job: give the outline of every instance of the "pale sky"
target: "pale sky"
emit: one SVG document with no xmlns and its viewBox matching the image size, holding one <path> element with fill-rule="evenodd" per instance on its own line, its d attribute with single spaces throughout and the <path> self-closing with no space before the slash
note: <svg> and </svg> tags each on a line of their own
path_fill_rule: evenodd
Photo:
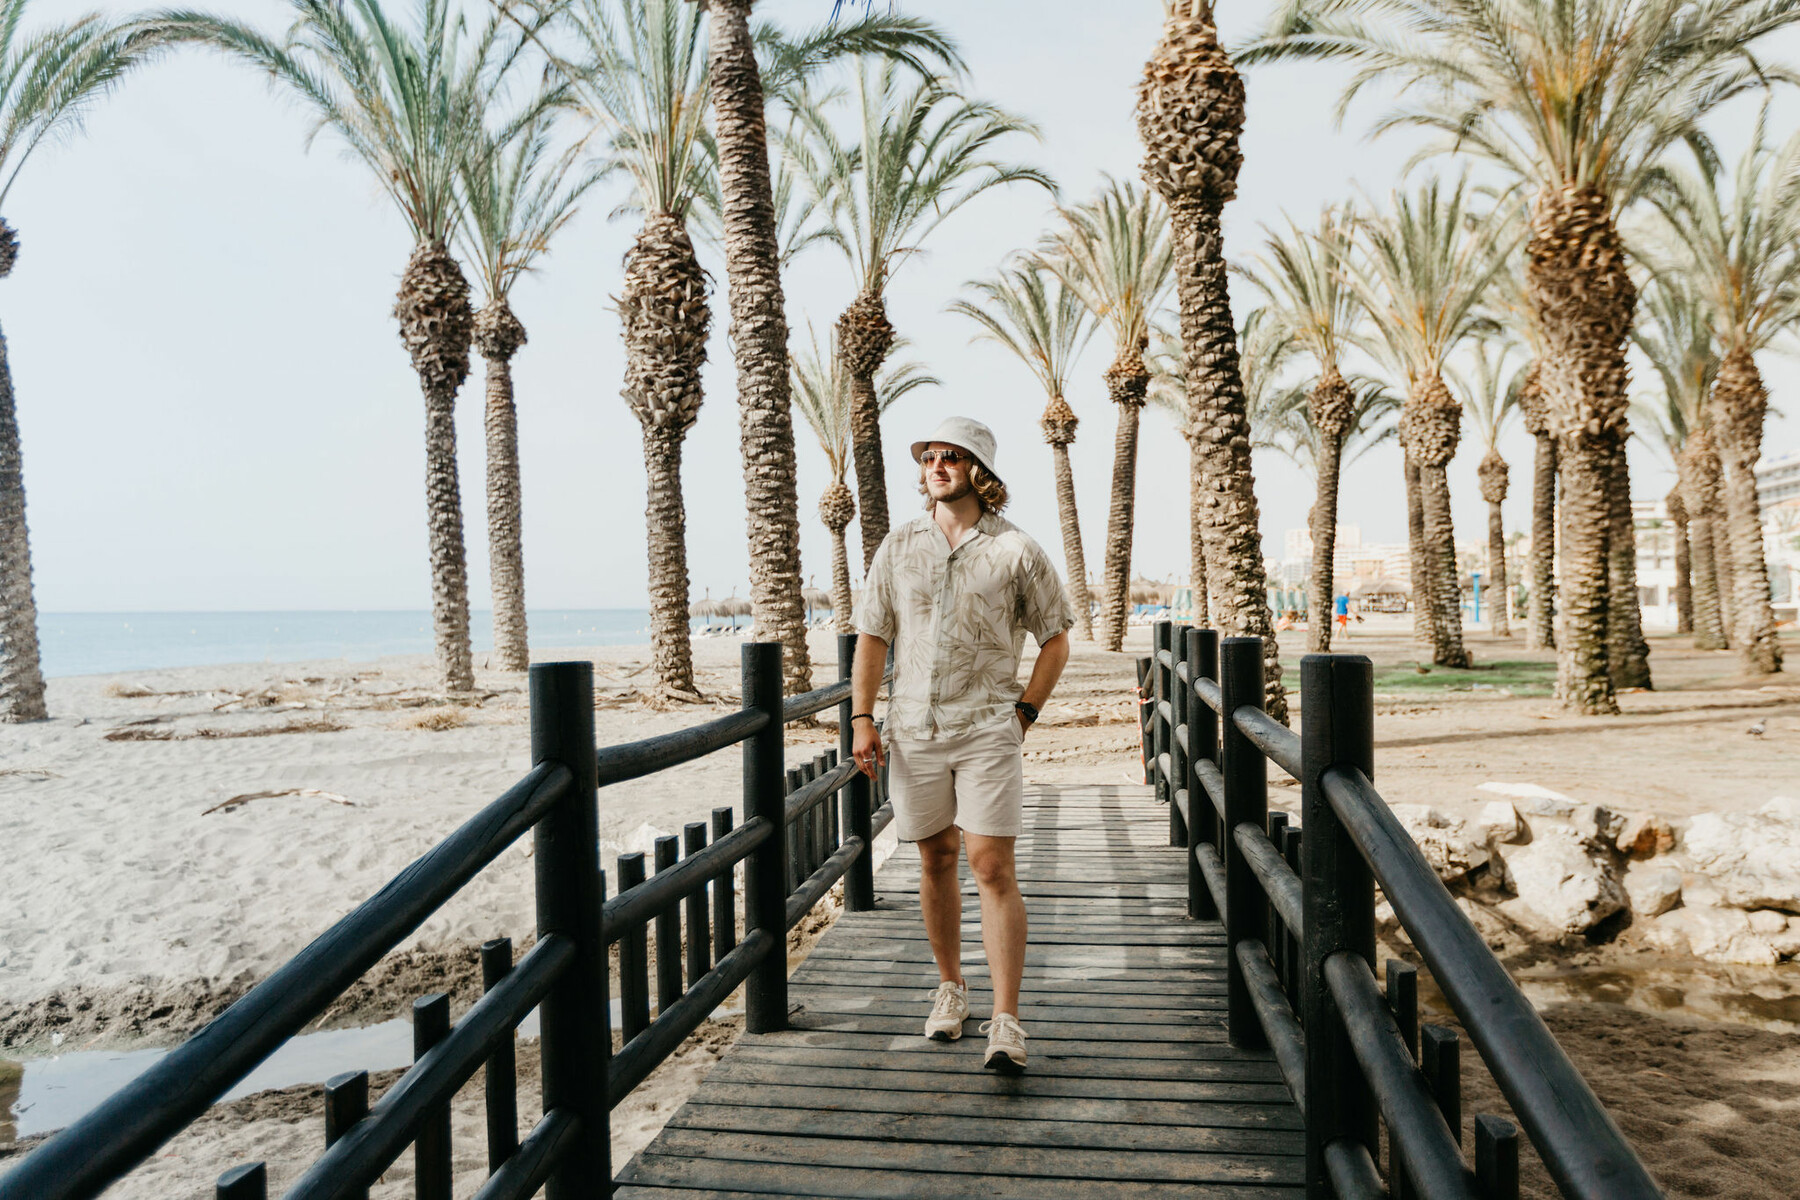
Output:
<svg viewBox="0 0 1800 1200">
<path fill-rule="evenodd" d="M 409 238 L 390 204 L 327 132 L 306 151 L 307 117 L 241 65 L 191 49 L 140 72 L 94 113 L 86 137 L 32 160 L 5 213 L 23 242 L 18 268 L 0 287 L 0 310 L 18 396 L 39 607 L 47 611 L 428 608 L 422 400 L 390 313 Z M 532 339 L 515 361 L 523 477 L 527 598 L 536 609 L 644 606 L 644 478 L 639 427 L 619 395 L 624 360 L 612 301 L 634 225 L 605 219 L 621 194 L 596 193 L 513 301 Z M 970 60 L 973 92 L 1038 121 L 1044 141 L 1017 140 L 1012 154 L 1048 169 L 1071 201 L 1092 192 L 1103 171 L 1134 178 L 1140 153 L 1132 117 L 1137 78 L 1161 24 L 1158 0 L 906 0 L 902 7 L 949 28 Z M 1045 399 L 1022 365 L 944 310 L 964 283 L 1039 237 L 1051 202 L 1041 189 L 1020 187 L 982 197 L 953 217 L 890 286 L 890 318 L 945 388 L 916 392 L 885 417 L 891 505 L 900 519 L 917 510 L 906 445 L 950 413 L 972 415 L 996 428 L 1000 469 L 1016 498 L 1009 515 L 1061 558 L 1049 453 L 1036 423 Z M 1366 115 L 1333 129 L 1339 73 L 1314 67 L 1259 68 L 1247 76 L 1249 116 L 1239 197 L 1226 211 L 1228 255 L 1249 253 L 1284 211 L 1307 221 L 1323 203 L 1393 187 L 1412 147 L 1399 138 L 1365 141 Z M 746 594 L 748 571 L 735 397 L 721 262 L 706 261 L 717 286 L 705 408 L 687 441 L 684 468 L 693 595 Z M 1165 578 L 1186 570 L 1186 444 L 1153 409 L 1143 415 L 1134 569 Z M 1067 397 L 1082 421 L 1072 455 L 1089 569 L 1102 561 L 1115 418 L 1099 376 L 1113 353 L 1104 331 L 1090 343 Z M 1346 470 L 1340 516 L 1369 542 L 1405 539 L 1398 451 L 1385 447 Z M 459 402 L 459 447 L 473 606 L 488 608 L 480 358 Z M 803 346 L 809 321 L 823 337 L 852 292 L 852 273 L 834 249 L 818 247 L 786 279 L 790 323 Z M 1266 550 L 1279 558 L 1284 530 L 1303 526 L 1312 485 L 1279 455 L 1258 453 L 1256 468 Z M 829 586 L 829 542 L 815 509 L 826 478 L 823 456 L 797 417 L 803 573 Z M 1467 433 L 1450 473 L 1459 538 L 1484 538 L 1486 513 L 1474 477 L 1480 451 Z M 1505 525 L 1522 530 L 1529 519 L 1530 440 L 1515 429 L 1502 447 L 1514 468 Z M 830 0 L 762 0 L 757 14 L 796 27 L 824 18 Z M 37 0 L 28 27 L 91 10 L 135 11 L 117 0 Z M 1634 442 L 1634 493 L 1659 498 L 1673 475 Z M 218 3 L 275 30 L 287 24 L 280 0 Z M 1765 363 L 1775 407 L 1789 406 L 1796 383 L 1792 359 Z M 1770 421 L 1768 454 L 1800 446 L 1793 422 Z M 1260 6 L 1227 6 L 1239 32 L 1262 18 Z"/>
</svg>

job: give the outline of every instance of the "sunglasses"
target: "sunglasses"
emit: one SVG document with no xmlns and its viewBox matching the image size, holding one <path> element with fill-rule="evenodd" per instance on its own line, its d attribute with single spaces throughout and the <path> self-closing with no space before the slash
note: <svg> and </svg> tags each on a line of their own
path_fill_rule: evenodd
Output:
<svg viewBox="0 0 1800 1200">
<path fill-rule="evenodd" d="M 921 453 L 919 460 L 924 466 L 930 466 L 940 461 L 946 465 L 953 466 L 971 461 L 971 456 L 963 452 L 954 449 L 941 451 L 928 450 Z"/>
</svg>

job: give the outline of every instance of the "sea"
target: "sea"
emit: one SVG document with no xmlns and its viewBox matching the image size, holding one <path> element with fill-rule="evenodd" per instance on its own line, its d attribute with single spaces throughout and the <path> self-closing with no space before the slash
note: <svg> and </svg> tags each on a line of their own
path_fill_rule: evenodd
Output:
<svg viewBox="0 0 1800 1200">
<path fill-rule="evenodd" d="M 48 677 L 106 674 L 127 671 L 236 663 L 342 659 L 361 662 L 383 656 L 433 653 L 431 615 L 424 611 L 123 612 L 39 613 L 41 668 Z M 536 610 L 527 615 L 532 650 L 643 643 L 650 641 L 648 609 Z M 492 613 L 471 612 L 471 636 L 476 657 L 492 648 Z"/>
</svg>

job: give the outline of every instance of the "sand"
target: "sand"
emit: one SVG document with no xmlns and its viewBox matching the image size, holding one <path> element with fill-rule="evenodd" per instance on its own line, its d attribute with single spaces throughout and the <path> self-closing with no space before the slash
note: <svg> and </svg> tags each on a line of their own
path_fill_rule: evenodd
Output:
<svg viewBox="0 0 1800 1200">
<path fill-rule="evenodd" d="M 10 1057 L 109 1045 L 168 1044 L 197 1027 L 510 784 L 528 767 L 523 679 L 480 670 L 477 703 L 451 704 L 435 692 L 427 659 L 188 668 L 52 681 L 50 722 L 0 728 L 0 845 L 7 847 L 9 884 L 0 895 L 0 1048 Z M 1476 633 L 1470 639 L 1484 672 L 1419 674 L 1405 630 L 1369 624 L 1343 648 L 1372 654 L 1378 669 L 1377 783 L 1390 801 L 1477 808 L 1486 781 L 1531 782 L 1584 800 L 1680 818 L 1701 810 L 1745 811 L 1792 787 L 1800 754 L 1800 690 L 1793 678 L 1741 679 L 1731 655 L 1694 653 L 1675 638 L 1652 637 L 1659 691 L 1624 696 L 1624 719 L 1571 718 L 1546 697 L 1549 658 Z M 1548 1018 L 1634 1137 L 1673 1195 L 1787 1196 L 1790 1173 L 1742 1170 L 1743 1180 L 1706 1164 L 1736 1137 L 1766 1164 L 1777 1140 L 1800 1145 L 1800 1025 L 1781 1015 L 1756 1030 L 1613 1006 L 1556 1004 Z M 473 946 L 496 935 L 527 943 L 532 927 L 531 861 L 523 845 L 506 853 L 329 1014 L 327 1023 L 366 1023 L 395 1017 L 422 990 L 450 990 L 461 1008 L 476 992 Z M 1148 647 L 1140 629 L 1119 655 L 1078 644 L 1064 683 L 1027 744 L 1027 776 L 1041 782 L 1125 782 L 1139 770 L 1130 656 Z M 317 1089 L 295 1088 L 221 1106 L 108 1195 L 200 1195 L 223 1168 L 248 1157 L 269 1158 L 278 1179 L 290 1179 L 319 1148 Z M 646 647 L 557 652 L 596 660 L 600 741 L 618 743 L 693 724 L 736 707 L 736 641 L 697 639 L 696 660 L 709 705 L 662 708 L 648 695 Z M 599 805 L 607 860 L 737 797 L 738 758 L 725 753 L 683 777 L 655 776 L 606 790 Z M 647 1141 L 733 1035 L 730 1022 L 708 1029 L 614 1115 L 616 1163 Z M 793 731 L 789 752 L 796 763 L 837 742 L 834 728 Z M 1628 932 L 1618 945 L 1584 949 L 1579 966 L 1639 953 Z M 459 1139 L 470 1184 L 480 1172 L 480 1136 Z M 1799 992 L 1791 966 L 1758 974 L 1764 985 Z M 479 1125 L 476 1084 L 459 1101 L 459 1121 Z M 1657 1075 L 1643 1076 L 1632 1046 L 1657 1048 Z M 832 640 L 814 636 L 815 662 L 835 662 Z M 1296 664 L 1303 646 L 1287 634 L 1283 658 Z M 1272 800 L 1292 806 L 1297 790 L 1275 788 Z"/>
</svg>

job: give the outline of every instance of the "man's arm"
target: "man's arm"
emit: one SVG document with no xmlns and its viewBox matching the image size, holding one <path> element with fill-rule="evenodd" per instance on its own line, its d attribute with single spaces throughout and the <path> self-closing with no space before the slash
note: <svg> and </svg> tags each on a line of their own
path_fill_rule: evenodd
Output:
<svg viewBox="0 0 1800 1200">
<path fill-rule="evenodd" d="M 851 705 L 853 716 L 852 754 L 859 767 L 872 779 L 884 760 L 879 735 L 872 713 L 875 701 L 885 669 L 888 647 L 885 641 L 867 633 L 859 633 L 851 674 Z"/>
<path fill-rule="evenodd" d="M 1032 672 L 1020 700 L 1040 710 L 1048 700 L 1066 665 L 1070 652 L 1069 638 L 1066 630 L 1041 644 Z M 1026 729 L 1030 727 L 1021 711 L 1018 716 Z"/>
</svg>

